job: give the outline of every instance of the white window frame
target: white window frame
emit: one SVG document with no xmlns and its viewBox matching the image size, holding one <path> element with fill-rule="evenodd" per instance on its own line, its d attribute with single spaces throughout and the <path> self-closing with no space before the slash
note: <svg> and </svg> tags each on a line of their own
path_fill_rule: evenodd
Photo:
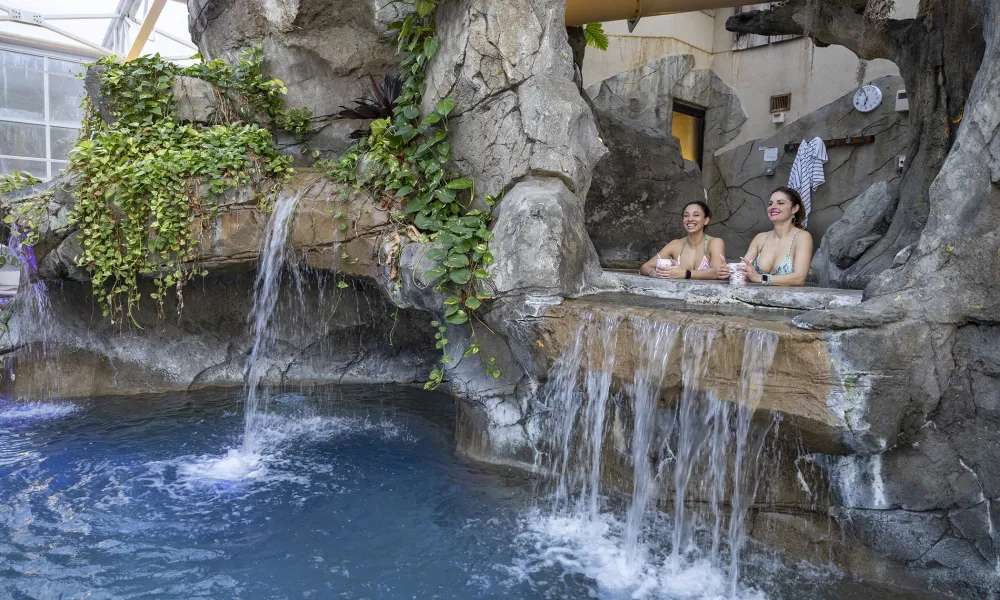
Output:
<svg viewBox="0 0 1000 600">
<path fill-rule="evenodd" d="M 78 63 L 82 65 L 93 60 L 92 58 L 0 42 L 0 50 L 14 52 L 43 58 L 43 70 L 44 120 L 38 120 L 7 117 L 0 117 L 0 122 L 6 122 L 30 125 L 41 126 L 45 128 L 45 158 L 12 155 L 0 152 L 0 159 L 10 159 L 32 161 L 38 163 L 44 162 L 46 175 L 43 179 L 48 180 L 57 175 L 58 171 L 53 172 L 53 163 L 57 163 L 60 169 L 68 161 L 52 158 L 51 143 L 51 127 L 66 128 L 80 130 L 82 122 L 56 121 L 50 120 L 49 93 L 49 59 Z"/>
</svg>

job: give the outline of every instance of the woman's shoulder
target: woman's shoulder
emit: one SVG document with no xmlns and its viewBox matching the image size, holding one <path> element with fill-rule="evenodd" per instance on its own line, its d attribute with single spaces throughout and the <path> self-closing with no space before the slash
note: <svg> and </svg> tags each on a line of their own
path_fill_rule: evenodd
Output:
<svg viewBox="0 0 1000 600">
<path fill-rule="evenodd" d="M 714 247 L 719 248 L 725 246 L 724 240 L 720 237 L 712 237 L 709 241 L 709 247 Z"/>
<path fill-rule="evenodd" d="M 670 251 L 679 252 L 679 251 L 684 240 L 682 239 L 676 239 L 669 242 L 664 246 L 663 251 Z"/>
<path fill-rule="evenodd" d="M 795 239 L 795 243 L 804 243 L 813 241 L 813 237 L 810 232 L 805 229 L 800 229 L 796 235 Z"/>
</svg>

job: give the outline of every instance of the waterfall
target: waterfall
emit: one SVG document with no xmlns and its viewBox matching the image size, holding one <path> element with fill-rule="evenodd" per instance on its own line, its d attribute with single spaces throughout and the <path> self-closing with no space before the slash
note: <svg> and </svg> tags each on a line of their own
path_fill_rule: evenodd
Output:
<svg viewBox="0 0 1000 600">
<path fill-rule="evenodd" d="M 601 452 L 617 342 L 618 318 L 607 317 L 594 327 L 592 338 L 585 335 L 591 328 L 591 318 L 584 319 L 577 330 L 571 348 L 554 366 L 550 378 L 549 395 L 546 401 L 551 413 L 548 421 L 554 457 L 552 467 L 558 482 L 554 500 L 555 509 L 567 508 L 574 499 L 587 514 L 593 517 L 599 513 L 599 500 Z M 588 366 L 585 372 L 585 394 L 576 388 L 582 362 L 586 358 Z"/>
<path fill-rule="evenodd" d="M 760 434 L 754 444 L 750 444 L 750 432 L 753 415 L 763 393 L 763 387 L 777 348 L 778 336 L 772 332 L 750 330 L 746 337 L 742 361 L 739 394 L 736 409 L 736 452 L 733 471 L 733 492 L 731 499 L 730 520 L 728 533 L 730 552 L 729 568 L 730 582 L 730 593 L 734 594 L 738 585 L 739 556 L 746 543 L 746 518 L 749 507 L 756 495 L 758 482 L 758 464 L 765 436 Z"/>
<path fill-rule="evenodd" d="M 685 330 L 683 338 L 682 373 L 682 393 L 677 409 L 677 442 L 674 467 L 674 522 L 672 558 L 676 565 L 679 557 L 686 550 L 691 539 L 691 528 L 693 524 L 687 517 L 685 503 L 688 487 L 699 457 L 699 453 L 714 419 L 718 417 L 719 403 L 698 389 L 708 368 L 708 357 L 715 331 L 701 327 L 691 326 Z M 713 443 L 726 443 L 724 438 Z"/>
<path fill-rule="evenodd" d="M 556 485 L 548 525 L 537 527 L 559 540 L 550 552 L 573 553 L 563 564 L 582 565 L 595 560 L 593 577 L 610 585 L 628 585 L 645 590 L 671 588 L 670 579 L 698 565 L 712 569 L 711 593 L 735 597 L 739 594 L 740 556 L 747 543 L 746 518 L 758 488 L 761 453 L 771 427 L 766 421 L 754 427 L 753 420 L 779 339 L 773 331 L 749 330 L 745 336 L 739 373 L 711 373 L 713 380 L 738 380 L 735 399 L 720 399 L 708 382 L 709 369 L 736 369 L 712 358 L 733 346 L 712 349 L 720 343 L 719 329 L 701 325 L 681 326 L 632 317 L 628 322 L 633 333 L 635 369 L 631 384 L 616 390 L 612 377 L 618 348 L 619 322 L 614 318 L 585 315 L 575 332 L 570 345 L 553 365 L 543 397 L 547 418 L 541 446 Z M 602 465 L 613 456 L 610 440 L 621 455 L 621 432 L 611 427 L 612 415 L 618 424 L 632 427 L 627 455 L 618 457 L 631 468 L 632 493 L 622 510 L 614 510 L 615 501 L 601 505 Z M 680 370 L 681 389 L 672 407 L 660 405 L 663 384 L 672 367 Z M 672 497 L 672 520 L 654 516 L 649 510 L 654 498 Z M 681 356 L 673 356 L 680 337 Z M 631 408 L 628 423 L 621 419 Z"/>
<path fill-rule="evenodd" d="M 680 330 L 676 325 L 650 322 L 633 318 L 632 325 L 638 339 L 639 349 L 631 394 L 633 399 L 633 432 L 631 448 L 633 467 L 633 496 L 627 515 L 624 538 L 626 559 L 633 564 L 638 558 L 640 537 L 645 514 L 651 495 L 654 481 L 651 466 L 650 454 L 657 424 L 656 412 L 661 392 L 661 385 L 666 374 L 671 351 Z"/>
<path fill-rule="evenodd" d="M 38 352 L 46 370 L 52 376 L 44 378 L 47 382 L 43 389 L 31 390 L 18 390 L 32 397 L 43 397 L 51 393 L 60 380 L 58 365 L 48 355 L 50 341 L 56 339 L 54 335 L 58 322 L 53 316 L 47 287 L 45 282 L 39 278 L 36 260 L 33 248 L 25 242 L 28 234 L 13 223 L 8 244 L 10 255 L 18 262 L 20 269 L 19 287 L 15 297 L 1 299 L 0 306 L 9 304 L 10 317 L 2 336 L 4 340 L 0 346 L 15 346 L 22 343 L 39 342 Z M 7 370 L 12 381 L 16 376 L 13 365 L 7 364 Z"/>
<path fill-rule="evenodd" d="M 267 396 L 262 384 L 271 363 L 264 359 L 273 346 L 276 338 L 276 330 L 271 321 L 277 302 L 287 258 L 287 239 L 294 212 L 299 200 L 309 187 L 291 194 L 279 193 L 268 227 L 256 276 L 253 309 L 250 317 L 253 327 L 254 341 L 248 361 L 246 375 L 247 397 L 245 406 L 243 452 L 247 455 L 254 455 L 260 450 L 261 420 L 267 409 Z"/>
</svg>

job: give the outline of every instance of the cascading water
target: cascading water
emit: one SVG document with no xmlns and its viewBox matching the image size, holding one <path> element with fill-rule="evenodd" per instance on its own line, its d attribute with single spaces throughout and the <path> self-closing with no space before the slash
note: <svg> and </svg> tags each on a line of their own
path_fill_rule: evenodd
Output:
<svg viewBox="0 0 1000 600">
<path fill-rule="evenodd" d="M 618 319 L 607 316 L 596 328 L 591 339 L 585 335 L 591 324 L 589 319 L 585 320 L 576 332 L 573 347 L 553 369 L 552 380 L 558 384 L 551 387 L 552 394 L 547 401 L 552 412 L 549 422 L 551 428 L 555 458 L 553 465 L 559 474 L 555 499 L 555 509 L 568 508 L 574 497 L 580 504 L 579 508 L 594 517 L 599 512 L 599 482 L 603 436 L 617 341 Z M 589 365 L 585 372 L 585 394 L 581 394 L 575 387 L 584 358 Z"/>
<path fill-rule="evenodd" d="M 265 359 L 267 353 L 275 343 L 276 331 L 271 322 L 276 307 L 287 260 L 287 239 L 294 212 L 299 200 L 309 188 L 303 188 L 292 194 L 280 194 L 276 202 L 262 249 L 255 284 L 254 306 L 250 318 L 253 325 L 254 341 L 248 361 L 246 375 L 247 397 L 245 405 L 243 451 L 244 456 L 255 457 L 260 451 L 262 417 L 267 410 L 267 395 L 262 384 L 270 365 Z"/>
<path fill-rule="evenodd" d="M 624 537 L 626 559 L 633 564 L 639 559 L 640 547 L 639 543 L 645 514 L 652 492 L 654 481 L 650 457 L 657 424 L 656 411 L 661 393 L 660 389 L 668 367 L 671 352 L 680 329 L 676 325 L 650 322 L 640 319 L 632 319 L 632 326 L 639 339 L 639 352 L 631 394 L 633 399 L 633 430 L 631 450 L 633 463 L 633 497 L 627 516 Z"/>
<path fill-rule="evenodd" d="M 746 336 L 742 361 L 739 394 L 739 402 L 736 406 L 736 422 L 735 426 L 736 446 L 733 474 L 733 492 L 731 497 L 730 520 L 728 534 L 730 553 L 729 567 L 730 581 L 730 594 L 735 594 L 738 585 L 739 557 L 747 542 L 746 525 L 747 510 L 756 495 L 759 479 L 756 475 L 765 435 L 759 435 L 752 445 L 750 441 L 751 423 L 756 408 L 761 398 L 768 370 L 773 360 L 778 345 L 778 336 L 772 332 L 752 330 Z"/>
<path fill-rule="evenodd" d="M 49 396 L 53 390 L 49 386 L 57 385 L 60 380 L 58 364 L 49 354 L 49 343 L 54 337 L 54 328 L 58 326 L 57 319 L 53 318 L 46 282 L 38 278 L 38 270 L 33 248 L 27 243 L 28 233 L 22 230 L 14 223 L 8 243 L 9 255 L 20 268 L 20 281 L 16 296 L 2 299 L 1 306 L 10 311 L 2 346 L 14 346 L 22 343 L 26 340 L 36 340 L 40 342 L 33 350 L 39 361 L 52 376 L 39 379 L 47 382 L 45 389 L 17 390 L 27 396 L 37 398 Z M 7 364 L 9 376 L 12 380 L 17 376 L 12 366 Z"/>
<path fill-rule="evenodd" d="M 597 580 L 599 586 L 625 588 L 634 597 L 745 597 L 752 594 L 740 589 L 740 555 L 746 544 L 746 513 L 757 491 L 759 459 L 769 427 L 750 427 L 779 338 L 772 332 L 750 330 L 745 337 L 737 402 L 723 401 L 707 390 L 705 379 L 717 331 L 703 326 L 689 326 L 682 331 L 676 325 L 633 318 L 628 322 L 635 336 L 635 375 L 617 406 L 630 406 L 632 428 L 628 461 L 632 469 L 633 492 L 623 511 L 615 511 L 613 501 L 601 505 L 602 454 L 607 455 L 606 440 L 612 413 L 619 420 L 623 413 L 609 410 L 619 322 L 614 319 L 586 316 L 569 347 L 551 371 L 545 397 L 549 418 L 543 446 L 548 452 L 548 462 L 557 483 L 551 511 L 531 527 L 536 534 L 547 540 L 546 561 L 556 560 Z M 672 352 L 682 334 L 681 389 L 675 408 L 659 408 L 663 380 L 675 359 Z M 648 509 L 654 497 L 664 497 L 672 490 L 673 520 Z"/>
</svg>

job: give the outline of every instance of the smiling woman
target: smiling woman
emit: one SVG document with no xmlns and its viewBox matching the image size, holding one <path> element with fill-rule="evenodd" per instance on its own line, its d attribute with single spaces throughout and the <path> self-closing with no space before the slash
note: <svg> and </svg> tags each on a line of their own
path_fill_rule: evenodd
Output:
<svg viewBox="0 0 1000 600">
<path fill-rule="evenodd" d="M 772 231 L 758 234 L 751 243 L 748 251 L 738 268 L 745 273 L 748 281 L 765 285 L 788 286 L 800 286 L 804 284 L 809 270 L 813 248 L 812 236 L 802 228 L 806 211 L 801 198 L 793 188 L 779 187 L 770 196 L 767 209 L 769 219 L 773 225 Z"/>
<path fill-rule="evenodd" d="M 670 242 L 640 268 L 640 273 L 647 276 L 665 279 L 677 279 L 720 280 L 728 279 L 730 273 L 724 257 L 725 250 L 723 240 L 719 238 L 712 238 L 705 233 L 705 229 L 711 220 L 711 212 L 707 204 L 701 201 L 693 201 L 686 205 L 682 214 L 684 228 L 688 236 Z"/>
</svg>

